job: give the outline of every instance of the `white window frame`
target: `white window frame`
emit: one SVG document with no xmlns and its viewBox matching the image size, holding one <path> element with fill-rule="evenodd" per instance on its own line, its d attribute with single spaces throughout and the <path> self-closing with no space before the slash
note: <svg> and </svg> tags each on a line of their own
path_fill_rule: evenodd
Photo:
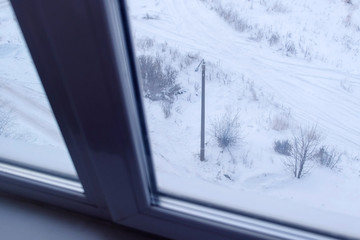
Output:
<svg viewBox="0 0 360 240">
<path fill-rule="evenodd" d="M 35 181 L 7 174 L 0 174 L 0 190 L 109 220 L 127 226 L 171 238 L 180 239 L 318 239 L 347 238 L 318 230 L 265 218 L 225 209 L 218 205 L 206 206 L 199 202 L 164 195 L 156 190 L 156 184 L 152 166 L 150 150 L 144 117 L 141 95 L 139 89 L 126 5 L 124 0 L 10 0 L 15 12 L 42 82 L 85 192 L 81 194 Z"/>
</svg>

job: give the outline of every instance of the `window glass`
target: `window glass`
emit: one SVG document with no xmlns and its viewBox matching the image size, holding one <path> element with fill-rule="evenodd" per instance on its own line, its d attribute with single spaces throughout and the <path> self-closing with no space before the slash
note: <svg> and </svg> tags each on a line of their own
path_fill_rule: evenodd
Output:
<svg viewBox="0 0 360 240">
<path fill-rule="evenodd" d="M 19 175 L 32 178 L 36 180 L 48 182 L 45 178 L 53 178 L 51 176 L 40 175 L 43 173 L 51 173 L 54 175 L 60 175 L 73 181 L 77 181 L 77 175 L 53 114 L 45 93 L 31 58 L 9 1 L 0 0 L 0 5 L 0 161 L 1 159 L 0 171 Z M 79 183 L 74 183 L 77 189 L 83 191 Z M 21 169 L 21 167 L 26 167 L 26 169 Z"/>
<path fill-rule="evenodd" d="M 225 0 L 197 0 L 193 1 L 177 0 L 162 1 L 154 0 L 128 1 L 144 105 L 158 189 L 164 193 L 214 203 L 244 212 L 272 217 L 279 220 L 360 236 L 360 231 L 355 223 L 360 221 L 360 144 L 360 76 L 359 72 L 360 56 L 360 1 L 305 1 L 251 0 L 247 1 Z"/>
</svg>

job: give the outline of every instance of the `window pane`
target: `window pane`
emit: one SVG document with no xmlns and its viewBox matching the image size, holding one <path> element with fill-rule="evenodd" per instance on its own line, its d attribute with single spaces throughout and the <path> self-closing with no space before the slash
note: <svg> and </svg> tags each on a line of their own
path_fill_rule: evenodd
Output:
<svg viewBox="0 0 360 240">
<path fill-rule="evenodd" d="M 359 1 L 317 1 L 315 5 L 310 1 L 289 2 L 276 0 L 264 1 L 209 0 L 189 1 L 177 1 L 136 0 L 128 2 L 141 83 L 143 97 L 158 188 L 161 192 L 217 204 L 233 209 L 308 226 L 360 236 L 360 230 L 353 224 L 360 221 L 360 162 L 359 153 L 360 131 L 360 93 L 359 76 L 360 28 Z M 204 160 L 200 159 L 202 146 L 204 150 Z M 203 100 L 203 76 L 205 84 Z M 204 144 L 200 142 L 204 133 Z"/>
<path fill-rule="evenodd" d="M 78 182 L 76 172 L 56 122 L 39 78 L 35 68 L 13 11 L 9 2 L 2 0 L 0 2 L 0 158 L 1 160 L 0 171 L 24 176 L 35 180 L 60 185 L 54 182 L 64 182 L 63 186 L 69 185 L 68 187 L 78 191 L 83 191 L 81 186 Z M 69 180 L 61 179 L 55 179 L 55 175 L 60 176 Z M 54 176 L 45 176 L 48 172 Z M 20 169 L 23 167 L 27 169 Z"/>
</svg>

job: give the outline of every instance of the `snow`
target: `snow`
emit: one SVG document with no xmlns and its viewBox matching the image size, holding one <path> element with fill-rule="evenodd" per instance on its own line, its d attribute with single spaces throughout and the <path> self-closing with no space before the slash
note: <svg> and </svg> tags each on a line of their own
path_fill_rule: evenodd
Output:
<svg viewBox="0 0 360 240">
<path fill-rule="evenodd" d="M 136 0 L 128 2 L 137 55 L 157 56 L 166 64 L 171 65 L 178 73 L 177 81 L 183 92 L 175 97 L 169 118 L 164 116 L 162 102 L 143 99 L 158 187 L 160 191 L 225 207 L 264 216 L 359 237 L 360 199 L 360 78 L 359 66 L 360 62 L 360 0 L 352 0 L 352 5 L 340 0 L 299 1 L 261 0 L 237 1 L 233 0 Z M 0 137 L 0 150 L 3 158 L 26 162 L 29 154 L 24 154 L 25 150 L 34 154 L 31 163 L 36 167 L 76 175 L 41 85 L 13 16 L 6 1 L 0 1 L 0 96 L 2 111 L 11 113 L 12 123 L 6 136 Z M 323 137 L 321 144 L 335 149 L 343 155 L 337 169 L 329 169 L 312 161 L 310 173 L 299 179 L 294 178 L 285 166 L 286 157 L 275 152 L 273 146 L 275 140 L 291 139 L 298 129 L 315 126 Z M 213 136 L 213 125 L 227 113 L 239 116 L 238 142 L 228 149 L 221 149 Z M 200 135 L 201 73 L 193 71 L 204 57 L 206 64 L 206 161 L 199 162 Z M 52 151 L 60 153 L 56 158 L 49 159 Z M 226 19 L 225 12 L 230 10 L 232 15 Z"/>
<path fill-rule="evenodd" d="M 360 129 L 359 54 L 360 41 L 358 1 L 348 4 L 343 1 L 297 1 L 289 3 L 285 1 L 271 1 L 199 0 L 195 1 L 179 0 L 159 1 L 139 0 L 128 2 L 137 55 L 160 56 L 168 64 L 180 71 L 177 81 L 185 92 L 174 101 L 170 117 L 165 118 L 161 103 L 144 98 L 145 106 L 158 187 L 161 191 L 179 196 L 200 200 L 314 227 L 360 236 L 360 231 L 354 223 L 360 218 L 360 164 L 359 159 Z M 285 157 L 273 151 L 274 140 L 290 139 L 300 127 L 304 128 L 316 126 L 323 139 L 321 144 L 333 147 L 343 156 L 336 171 L 313 163 L 309 174 L 300 179 L 295 179 L 284 165 Z M 228 112 L 239 115 L 241 140 L 228 151 L 218 147 L 212 132 L 212 124 Z M 206 162 L 199 162 L 200 136 L 200 109 L 201 99 L 199 87 L 201 74 L 193 71 L 203 57 L 207 63 L 206 100 Z M 274 125 L 279 118 L 287 121 L 288 126 L 281 130 L 276 130 Z M 190 54 L 198 56 L 190 65 L 183 67 L 184 57 Z M 226 21 L 220 10 L 231 10 L 234 20 Z M 246 24 L 244 31 L 235 27 L 240 21 Z M 277 42 L 270 44 L 270 37 L 275 34 L 278 38 Z M 145 40 L 154 43 L 144 47 Z M 296 51 L 287 50 L 290 43 Z"/>
<path fill-rule="evenodd" d="M 15 16 L 8 1 L 0 0 L 0 107 L 0 118 L 6 116 L 10 121 L 4 133 L 0 135 L 0 148 L 1 158 L 22 165 L 45 170 L 49 172 L 56 173 L 77 178 L 76 172 L 63 140 L 37 73 L 19 27 Z"/>
</svg>

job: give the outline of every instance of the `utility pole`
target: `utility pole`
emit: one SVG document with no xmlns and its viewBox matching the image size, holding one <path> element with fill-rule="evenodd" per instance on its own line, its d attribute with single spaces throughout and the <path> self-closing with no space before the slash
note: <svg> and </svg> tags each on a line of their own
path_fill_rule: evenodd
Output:
<svg viewBox="0 0 360 240">
<path fill-rule="evenodd" d="M 205 62 L 203 58 L 195 70 L 197 73 L 201 64 L 202 68 L 202 85 L 201 90 L 202 88 L 201 97 L 201 133 L 200 152 L 200 161 L 204 161 L 205 146 Z"/>
</svg>

